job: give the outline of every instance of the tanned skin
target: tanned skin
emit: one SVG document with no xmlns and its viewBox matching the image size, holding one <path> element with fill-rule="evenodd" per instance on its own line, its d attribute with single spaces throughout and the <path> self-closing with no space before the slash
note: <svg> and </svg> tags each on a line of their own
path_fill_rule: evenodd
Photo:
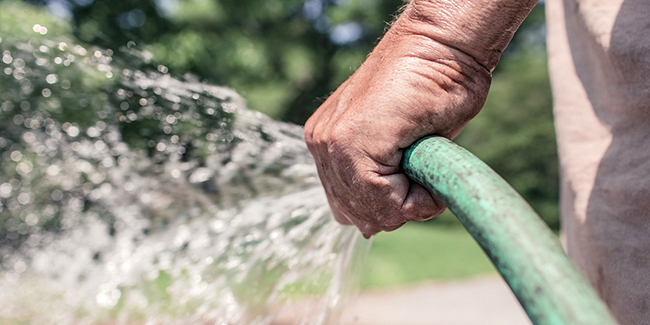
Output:
<svg viewBox="0 0 650 325">
<path fill-rule="evenodd" d="M 491 73 L 512 36 L 537 1 L 523 0 L 413 0 L 403 8 L 402 12 L 360 68 L 346 81 L 318 108 L 305 125 L 305 138 L 310 151 L 313 155 L 335 219 L 342 224 L 355 225 L 367 239 L 380 231 L 392 231 L 411 221 L 427 220 L 442 213 L 444 205 L 421 186 L 409 181 L 399 168 L 403 149 L 422 137 L 435 134 L 453 139 L 481 109 L 487 96 L 491 79 Z"/>
</svg>

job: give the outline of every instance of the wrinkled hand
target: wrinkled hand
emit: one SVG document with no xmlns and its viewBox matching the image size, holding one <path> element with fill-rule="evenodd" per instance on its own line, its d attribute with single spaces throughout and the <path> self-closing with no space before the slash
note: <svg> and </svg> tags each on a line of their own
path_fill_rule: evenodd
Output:
<svg viewBox="0 0 650 325">
<path fill-rule="evenodd" d="M 413 31 L 400 18 L 391 28 L 360 68 L 322 104 L 305 125 L 305 139 L 316 162 L 320 178 L 326 191 L 331 208 L 338 223 L 356 225 L 367 239 L 378 232 L 397 229 L 407 222 L 427 220 L 441 213 L 446 207 L 423 187 L 410 181 L 400 170 L 402 150 L 423 136 L 436 134 L 449 138 L 455 137 L 469 120 L 478 113 L 486 98 L 491 76 L 490 71 L 469 54 Z"/>
</svg>

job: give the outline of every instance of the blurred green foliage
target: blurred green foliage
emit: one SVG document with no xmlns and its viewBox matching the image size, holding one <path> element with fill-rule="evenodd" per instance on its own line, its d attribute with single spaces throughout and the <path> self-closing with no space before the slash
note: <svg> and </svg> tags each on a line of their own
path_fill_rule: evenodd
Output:
<svg viewBox="0 0 650 325">
<path fill-rule="evenodd" d="M 301 124 L 319 104 L 319 99 L 331 92 L 357 68 L 382 34 L 392 13 L 403 4 L 401 0 L 267 0 L 263 1 L 199 0 L 25 0 L 33 4 L 64 7 L 63 12 L 69 14 L 74 25 L 74 34 L 81 40 L 115 50 L 131 41 L 152 52 L 157 61 L 179 74 L 190 72 L 209 82 L 233 87 L 246 98 L 250 107 L 281 119 Z"/>
<path fill-rule="evenodd" d="M 133 40 L 141 48 L 152 53 L 154 60 L 168 67 L 171 72 L 180 75 L 188 72 L 210 82 L 234 88 L 246 98 L 250 107 L 266 113 L 276 118 L 302 124 L 326 97 L 358 67 L 379 39 L 403 1 L 397 0 L 248 0 L 24 0 L 33 4 L 47 6 L 61 16 L 68 16 L 73 25 L 72 32 L 79 40 L 117 50 Z M 492 89 L 486 106 L 459 137 L 458 142 L 479 156 L 510 182 L 553 227 L 558 228 L 558 171 L 544 40 L 544 5 L 538 5 L 518 31 L 494 74 Z"/>
</svg>

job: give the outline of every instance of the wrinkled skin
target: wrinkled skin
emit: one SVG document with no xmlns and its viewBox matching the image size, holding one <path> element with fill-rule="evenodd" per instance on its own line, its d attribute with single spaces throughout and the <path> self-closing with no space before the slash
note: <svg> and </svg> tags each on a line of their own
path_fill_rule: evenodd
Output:
<svg viewBox="0 0 650 325">
<path fill-rule="evenodd" d="M 311 117 L 305 126 L 306 141 L 314 157 L 334 215 L 339 223 L 356 225 L 367 238 L 381 231 L 390 231 L 398 228 L 407 222 L 427 220 L 444 211 L 444 205 L 421 186 L 410 181 L 400 171 L 402 150 L 423 136 L 434 134 L 454 138 L 466 123 L 479 111 L 485 101 L 490 81 L 490 73 L 469 56 L 427 37 L 409 32 L 396 23 L 357 72 L 336 90 Z"/>
<path fill-rule="evenodd" d="M 441 213 L 445 206 L 420 185 L 410 182 L 400 170 L 403 149 L 426 135 L 438 135 L 453 139 L 483 105 L 487 96 L 492 71 L 515 31 L 537 1 L 505 0 L 412 0 L 403 12 L 359 69 L 322 104 L 305 125 L 305 139 L 314 158 L 334 216 L 339 223 L 357 226 L 366 238 L 380 231 L 392 231 L 411 221 L 427 220 Z"/>
</svg>

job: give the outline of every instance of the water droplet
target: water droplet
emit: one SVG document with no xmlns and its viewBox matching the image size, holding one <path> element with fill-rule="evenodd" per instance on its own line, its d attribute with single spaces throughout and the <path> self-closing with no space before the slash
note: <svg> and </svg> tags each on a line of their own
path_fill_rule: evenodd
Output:
<svg viewBox="0 0 650 325">
<path fill-rule="evenodd" d="M 121 297 L 121 292 L 120 290 L 116 288 L 111 288 L 113 289 L 103 291 L 96 296 L 96 300 L 99 305 L 103 307 L 108 309 L 114 307 L 117 303 L 118 302 L 120 297 Z M 106 287 L 106 285 L 103 286 Z"/>
<path fill-rule="evenodd" d="M 22 158 L 23 156 L 21 152 L 17 150 L 13 150 L 10 155 L 10 159 L 14 161 L 15 162 L 19 162 Z"/>
<path fill-rule="evenodd" d="M 22 161 L 24 162 L 20 162 L 16 167 L 16 171 L 23 176 L 30 173 L 33 169 L 33 164 L 29 161 Z"/>
<path fill-rule="evenodd" d="M 181 175 L 181 171 L 177 169 L 175 169 L 171 171 L 171 174 L 173 178 L 179 178 Z"/>
<path fill-rule="evenodd" d="M 114 166 L 114 161 L 113 159 L 109 157 L 105 157 L 102 161 L 102 166 L 107 167 L 105 168 L 109 168 L 113 166 Z"/>
<path fill-rule="evenodd" d="M 49 84 L 53 84 L 57 82 L 58 82 L 58 76 L 55 74 L 50 74 L 46 76 L 46 82 Z"/>
<path fill-rule="evenodd" d="M 123 187 L 124 187 L 124 190 L 128 192 L 132 191 L 135 187 L 134 184 L 130 182 L 126 182 Z"/>
<path fill-rule="evenodd" d="M 20 80 L 24 79 L 25 75 L 25 73 L 23 69 L 18 68 L 13 71 L 13 75 L 16 80 Z"/>
<path fill-rule="evenodd" d="M 49 51 L 49 47 L 45 46 L 46 45 L 42 45 L 40 46 L 39 47 L 39 51 L 43 53 L 48 53 Z"/>
<path fill-rule="evenodd" d="M 35 226 L 38 222 L 38 218 L 35 214 L 31 213 L 25 217 L 25 223 L 30 226 Z"/>
<path fill-rule="evenodd" d="M 10 197 L 13 190 L 13 188 L 11 184 L 9 183 L 2 183 L 4 184 L 0 185 L 0 197 L 5 198 L 6 198 Z"/>
<path fill-rule="evenodd" d="M 13 59 L 10 54 L 6 53 L 5 53 L 2 58 L 3 63 L 7 64 L 11 64 L 13 61 Z"/>
<path fill-rule="evenodd" d="M 127 118 L 132 121 L 136 121 L 138 119 L 138 115 L 134 112 L 133 111 L 129 111 L 128 113 L 127 111 Z"/>
<path fill-rule="evenodd" d="M 87 54 L 87 50 L 81 46 L 77 45 L 74 47 L 74 51 L 78 54 L 82 56 L 86 56 Z M 70 58 L 70 56 L 68 56 L 68 60 L 73 61 Z"/>
<path fill-rule="evenodd" d="M 28 266 L 24 263 L 26 262 L 20 261 L 20 260 L 15 263 L 14 262 L 13 268 L 16 273 L 22 273 L 26 271 L 27 267 Z"/>
<path fill-rule="evenodd" d="M 79 128 L 75 126 L 71 125 L 66 129 L 65 128 L 66 133 L 71 137 L 75 137 L 79 135 Z"/>
<path fill-rule="evenodd" d="M 199 168 L 193 172 L 188 179 L 190 183 L 201 183 L 206 181 L 210 179 L 214 174 L 214 173 L 211 169 L 205 168 Z"/>
<path fill-rule="evenodd" d="M 40 127 L 40 122 L 38 120 L 34 119 L 29 119 L 29 123 L 25 126 L 27 126 L 32 129 L 36 129 Z"/>
<path fill-rule="evenodd" d="M 35 64 L 38 66 L 47 66 L 49 61 L 45 58 L 38 58 L 35 60 Z"/>
<path fill-rule="evenodd" d="M 101 134 L 97 127 L 90 127 L 86 130 L 86 134 L 90 137 L 97 137 Z"/>
<path fill-rule="evenodd" d="M 18 114 L 14 116 L 13 119 L 14 124 L 18 125 L 22 125 L 24 123 L 25 119 L 22 115 Z"/>
<path fill-rule="evenodd" d="M 32 143 L 36 140 L 36 136 L 31 132 L 27 132 L 23 134 L 23 140 L 28 143 Z"/>
<path fill-rule="evenodd" d="M 48 167 L 47 167 L 46 171 L 47 175 L 51 176 L 55 176 L 59 174 L 60 170 L 60 168 L 56 165 L 52 165 Z"/>
<path fill-rule="evenodd" d="M 50 97 L 52 93 L 50 89 L 48 88 L 44 88 L 42 91 L 42 96 L 46 98 L 49 98 Z"/>
<path fill-rule="evenodd" d="M 105 149 L 106 148 L 106 144 L 103 141 L 99 140 L 94 143 L 95 150 L 101 151 Z"/>
<path fill-rule="evenodd" d="M 90 173 L 93 169 L 92 165 L 87 161 L 83 160 L 78 160 L 75 165 L 76 170 L 85 173 Z"/>
<path fill-rule="evenodd" d="M 57 201 L 58 201 L 62 200 L 63 196 L 63 192 L 57 189 L 53 191 L 52 190 L 51 196 L 52 200 Z"/>
<path fill-rule="evenodd" d="M 31 199 L 30 195 L 28 193 L 22 192 L 24 193 L 20 193 L 17 198 L 18 203 L 22 205 L 26 205 L 30 203 Z"/>
</svg>

